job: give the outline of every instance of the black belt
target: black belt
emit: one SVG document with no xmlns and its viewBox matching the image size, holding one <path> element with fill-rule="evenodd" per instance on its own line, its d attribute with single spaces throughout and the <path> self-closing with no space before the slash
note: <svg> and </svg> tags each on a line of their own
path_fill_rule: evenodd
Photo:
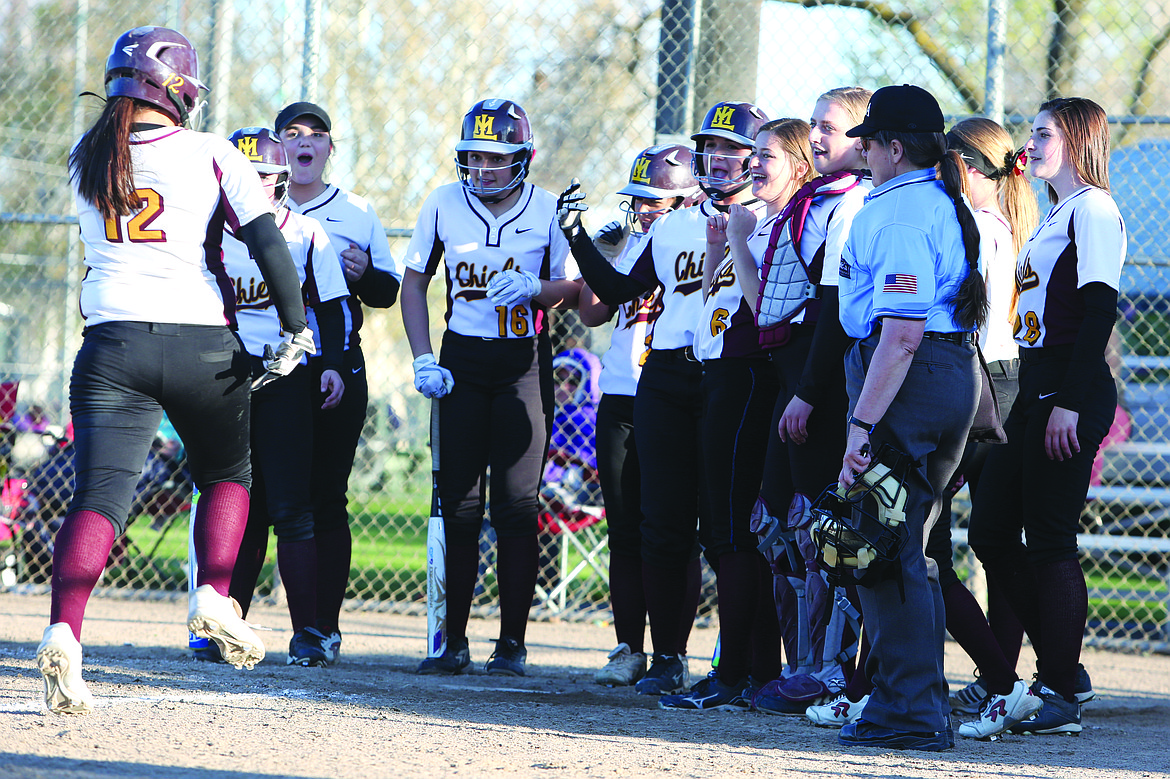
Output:
<svg viewBox="0 0 1170 779">
<path fill-rule="evenodd" d="M 943 341 L 960 345 L 967 344 L 974 344 L 975 340 L 976 334 L 972 332 L 953 332 L 945 333 L 928 331 L 923 334 L 924 339 L 938 341 Z"/>
<path fill-rule="evenodd" d="M 670 361 L 681 362 L 700 362 L 695 356 L 692 346 L 688 346 L 672 349 L 651 349 L 650 356 Z"/>
</svg>

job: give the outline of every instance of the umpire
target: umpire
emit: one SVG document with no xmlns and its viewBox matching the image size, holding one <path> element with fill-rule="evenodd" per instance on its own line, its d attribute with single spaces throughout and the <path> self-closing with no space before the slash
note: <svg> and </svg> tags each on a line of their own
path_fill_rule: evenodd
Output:
<svg viewBox="0 0 1170 779">
<path fill-rule="evenodd" d="M 875 187 L 855 219 L 841 261 L 840 314 L 844 331 L 856 340 L 845 360 L 850 416 L 840 482 L 849 484 L 871 464 L 871 453 L 886 443 L 907 455 L 905 512 L 908 537 L 889 576 L 858 589 L 872 646 L 868 665 L 875 687 L 859 721 L 843 728 L 838 739 L 842 745 L 939 751 L 953 747 L 943 666 L 944 612 L 936 567 L 923 556 L 923 540 L 938 516 L 941 498 L 962 454 L 977 401 L 975 331 L 987 315 L 986 289 L 978 269 L 979 232 L 961 194 L 963 170 L 958 153 L 947 151 L 942 112 L 933 96 L 916 85 L 883 87 L 872 95 L 864 121 L 845 135 L 861 138 Z"/>
</svg>

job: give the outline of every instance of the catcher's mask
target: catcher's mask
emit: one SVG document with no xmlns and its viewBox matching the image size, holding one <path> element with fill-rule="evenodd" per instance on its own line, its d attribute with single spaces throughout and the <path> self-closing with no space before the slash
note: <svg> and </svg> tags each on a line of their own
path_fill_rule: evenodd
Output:
<svg viewBox="0 0 1170 779">
<path fill-rule="evenodd" d="M 827 487 L 812 506 L 812 538 L 820 561 L 834 583 L 855 583 L 867 586 L 891 577 L 901 579 L 897 559 L 909 536 L 905 525 L 906 473 L 910 461 L 909 456 L 883 443 L 867 469 L 859 474 L 851 487 L 846 490 L 839 484 Z"/>
</svg>

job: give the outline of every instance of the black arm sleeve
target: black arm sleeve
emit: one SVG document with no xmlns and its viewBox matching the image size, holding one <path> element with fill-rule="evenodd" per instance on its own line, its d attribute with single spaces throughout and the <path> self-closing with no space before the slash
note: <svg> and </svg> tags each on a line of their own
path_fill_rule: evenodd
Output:
<svg viewBox="0 0 1170 779">
<path fill-rule="evenodd" d="M 277 311 L 283 331 L 295 334 L 304 330 L 307 325 L 299 279 L 285 240 L 276 224 L 272 214 L 263 214 L 237 230 L 236 237 L 246 244 L 264 278 Z"/>
<path fill-rule="evenodd" d="M 823 287 L 833 292 L 823 298 L 810 349 L 795 395 L 815 407 L 818 399 L 826 397 L 834 384 L 843 381 L 843 358 L 852 340 L 844 331 L 839 318 L 839 301 L 836 288 Z"/>
<path fill-rule="evenodd" d="M 1117 291 L 1103 282 L 1090 282 L 1079 290 L 1085 310 L 1067 371 L 1057 397 L 1056 406 L 1080 413 L 1090 382 L 1098 375 L 1097 368 L 1103 358 L 1117 316 Z"/>
<path fill-rule="evenodd" d="M 617 306 L 634 299 L 646 293 L 649 289 L 641 282 L 616 270 L 597 249 L 585 230 L 579 228 L 570 239 L 570 248 L 585 280 L 603 303 L 612 306 Z"/>
<path fill-rule="evenodd" d="M 396 301 L 400 286 L 400 282 L 391 273 L 374 267 L 371 262 L 361 277 L 352 284 L 352 291 L 361 302 L 373 308 L 390 308 Z"/>
<path fill-rule="evenodd" d="M 344 344 L 344 316 L 343 311 L 344 297 L 313 305 L 319 331 L 317 337 L 322 353 L 322 365 L 324 369 L 331 369 L 340 372 L 344 364 L 343 358 Z"/>
</svg>

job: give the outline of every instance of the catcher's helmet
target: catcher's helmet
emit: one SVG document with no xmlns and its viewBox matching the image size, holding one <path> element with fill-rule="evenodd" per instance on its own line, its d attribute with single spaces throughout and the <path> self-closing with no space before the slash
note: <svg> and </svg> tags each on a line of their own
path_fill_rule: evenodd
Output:
<svg viewBox="0 0 1170 779">
<path fill-rule="evenodd" d="M 287 187 L 291 169 L 283 143 L 271 130 L 265 127 L 254 126 L 239 129 L 232 133 L 229 139 L 248 159 L 260 174 L 278 174 L 275 192 L 276 208 L 283 207 L 287 198 Z"/>
<path fill-rule="evenodd" d="M 124 32 L 114 43 L 108 56 L 105 71 L 105 89 L 107 98 L 123 96 L 147 102 L 165 112 L 181 125 L 187 125 L 192 116 L 201 108 L 200 90 L 209 91 L 198 79 L 198 60 L 194 47 L 185 36 L 166 27 L 143 26 Z"/>
<path fill-rule="evenodd" d="M 812 539 L 820 561 L 838 581 L 848 578 L 850 568 L 858 572 L 851 578 L 861 584 L 882 579 L 897 559 L 908 537 L 905 521 L 906 488 L 905 483 L 909 457 L 884 443 L 867 469 L 858 475 L 852 486 L 847 489 L 838 484 L 827 488 L 812 507 Z"/>
<path fill-rule="evenodd" d="M 755 105 L 744 102 L 721 102 L 712 107 L 707 113 L 699 130 L 690 137 L 696 142 L 693 160 L 694 174 L 706 194 L 714 200 L 724 199 L 743 190 L 750 185 L 750 166 L 748 157 L 743 158 L 740 175 L 728 180 L 712 178 L 709 174 L 709 154 L 703 153 L 704 139 L 712 137 L 724 138 L 747 148 L 753 147 L 755 136 L 768 120 L 767 115 Z"/>
<path fill-rule="evenodd" d="M 526 113 L 517 103 L 501 99 L 488 99 L 475 104 L 463 117 L 460 139 L 456 146 L 456 166 L 461 183 L 467 191 L 486 202 L 499 202 L 524 183 L 534 151 L 533 137 Z M 471 179 L 471 170 L 467 161 L 469 152 L 496 154 L 516 154 L 511 166 L 511 179 L 505 186 L 486 188 L 475 185 Z"/>
</svg>

